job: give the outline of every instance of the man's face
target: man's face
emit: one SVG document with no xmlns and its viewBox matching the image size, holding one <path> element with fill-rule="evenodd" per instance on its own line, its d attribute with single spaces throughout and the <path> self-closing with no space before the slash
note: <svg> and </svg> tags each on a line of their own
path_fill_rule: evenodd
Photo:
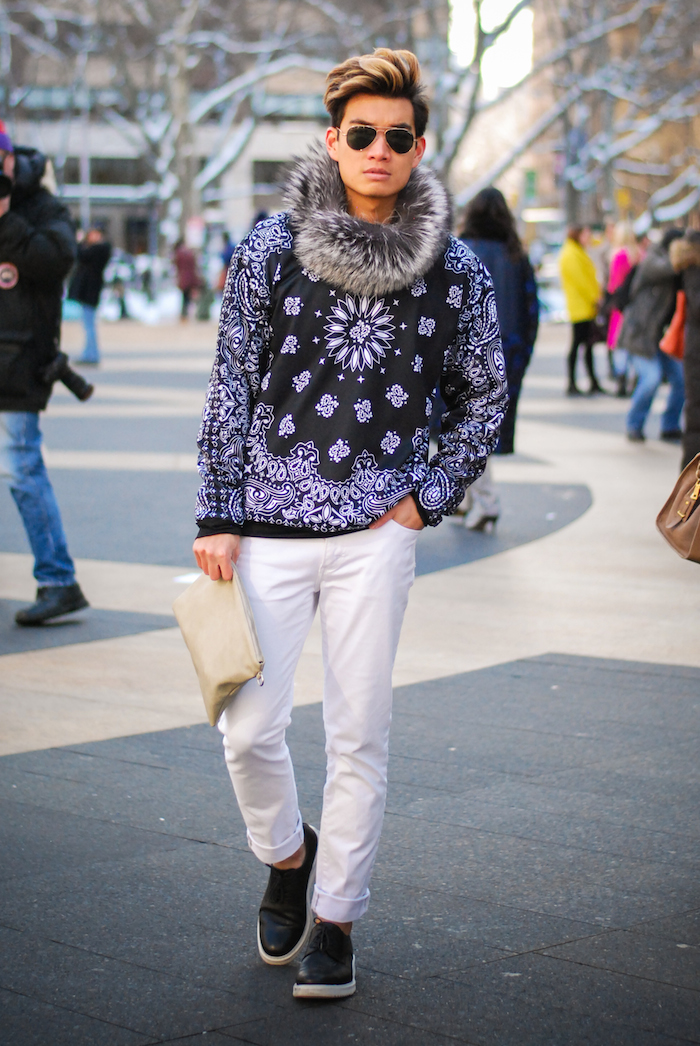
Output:
<svg viewBox="0 0 700 1046">
<path fill-rule="evenodd" d="M 15 158 L 14 153 L 0 150 L 0 164 L 3 173 L 12 179 L 14 178 Z"/>
<path fill-rule="evenodd" d="M 376 128 L 404 128 L 416 135 L 412 103 L 406 98 L 388 98 L 376 95 L 361 94 L 353 97 L 347 103 L 340 129 L 328 128 L 326 142 L 329 155 L 338 162 L 340 175 L 351 200 L 389 200 L 396 197 L 408 182 L 412 170 L 417 167 L 425 151 L 425 138 L 418 139 L 407 153 L 401 154 L 393 151 L 387 143 L 383 133 L 378 133 L 369 146 L 359 151 L 352 150 L 347 143 L 346 133 L 352 126 L 368 126 Z"/>
</svg>

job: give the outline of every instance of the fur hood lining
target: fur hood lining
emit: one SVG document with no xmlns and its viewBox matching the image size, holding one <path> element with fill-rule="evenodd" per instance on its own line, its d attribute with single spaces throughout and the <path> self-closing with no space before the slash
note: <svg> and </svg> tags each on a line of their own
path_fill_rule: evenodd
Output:
<svg viewBox="0 0 700 1046">
<path fill-rule="evenodd" d="M 398 197 L 394 221 L 386 224 L 368 222 L 348 215 L 346 194 L 336 163 L 328 155 L 324 146 L 317 143 L 306 157 L 298 162 L 287 183 L 285 201 L 290 214 L 290 223 L 295 236 L 294 250 L 300 263 L 328 283 L 345 292 L 368 297 L 385 295 L 405 288 L 430 269 L 445 248 L 451 225 L 451 209 L 447 192 L 431 170 L 419 167 L 413 170 L 407 185 Z"/>
</svg>

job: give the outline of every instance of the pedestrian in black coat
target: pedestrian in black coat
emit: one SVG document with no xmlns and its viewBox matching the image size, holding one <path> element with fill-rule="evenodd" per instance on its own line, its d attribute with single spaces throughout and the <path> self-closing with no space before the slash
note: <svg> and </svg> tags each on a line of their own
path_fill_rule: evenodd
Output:
<svg viewBox="0 0 700 1046">
<path fill-rule="evenodd" d="M 675 271 L 681 273 L 681 285 L 686 297 L 686 316 L 684 362 L 685 390 L 686 394 L 682 468 L 700 452 L 700 232 L 688 231 L 684 238 L 674 241 L 670 248 L 670 258 Z"/>
<path fill-rule="evenodd" d="M 81 304 L 83 324 L 85 332 L 85 346 L 81 357 L 78 362 L 85 364 L 97 364 L 99 360 L 99 353 L 96 330 L 96 310 L 98 306 L 104 282 L 104 271 L 111 256 L 111 245 L 104 240 L 102 230 L 98 228 L 91 228 L 87 233 L 84 240 L 78 247 L 77 264 L 69 286 L 68 297 Z"/>
<path fill-rule="evenodd" d="M 40 411 L 45 408 L 51 393 L 51 386 L 43 381 L 42 372 L 58 353 L 63 283 L 76 258 L 75 226 L 65 205 L 41 185 L 46 163 L 45 157 L 35 149 L 18 148 L 7 156 L 14 156 L 14 170 L 11 196 L 0 200 L 0 411 Z"/>
<path fill-rule="evenodd" d="M 75 579 L 75 566 L 69 553 L 58 506 L 43 460 L 38 413 L 45 408 L 53 386 L 45 371 L 58 357 L 63 282 L 75 259 L 74 227 L 66 207 L 42 185 L 46 162 L 44 157 L 34 149 L 15 149 L 0 122 L 0 353 L 0 471 L 9 484 L 34 555 L 34 576 L 38 584 L 35 604 L 19 610 L 14 618 L 19 625 L 34 626 L 81 609 L 89 605 Z"/>
</svg>

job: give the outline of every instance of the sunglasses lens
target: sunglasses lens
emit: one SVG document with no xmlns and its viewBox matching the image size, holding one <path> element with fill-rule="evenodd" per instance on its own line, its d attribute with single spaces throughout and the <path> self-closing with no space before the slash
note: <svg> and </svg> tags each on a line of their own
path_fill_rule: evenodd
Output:
<svg viewBox="0 0 700 1046">
<path fill-rule="evenodd" d="M 387 131 L 385 135 L 387 143 L 393 151 L 400 154 L 404 154 L 410 151 L 414 143 L 414 138 L 412 133 L 408 130 L 398 128 L 394 128 Z"/>
<path fill-rule="evenodd" d="M 374 128 L 367 126 L 355 126 L 348 131 L 346 138 L 348 146 L 355 151 L 360 151 L 368 147 L 374 140 L 377 133 Z"/>
</svg>

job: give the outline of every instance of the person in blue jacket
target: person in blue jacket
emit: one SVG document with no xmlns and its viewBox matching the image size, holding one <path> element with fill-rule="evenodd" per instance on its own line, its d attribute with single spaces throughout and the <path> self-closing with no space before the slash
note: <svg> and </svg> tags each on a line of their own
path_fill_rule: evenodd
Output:
<svg viewBox="0 0 700 1046">
<path fill-rule="evenodd" d="M 514 436 L 518 402 L 524 376 L 532 355 L 539 323 L 539 306 L 534 272 L 517 232 L 514 218 L 501 192 L 496 187 L 487 187 L 476 195 L 468 205 L 460 238 L 466 243 L 487 269 L 493 281 L 510 397 L 495 454 L 514 454 Z M 468 529 L 481 530 L 494 526 L 499 514 L 499 500 L 487 465 L 485 473 L 471 486 L 472 506 L 464 521 Z"/>
</svg>

